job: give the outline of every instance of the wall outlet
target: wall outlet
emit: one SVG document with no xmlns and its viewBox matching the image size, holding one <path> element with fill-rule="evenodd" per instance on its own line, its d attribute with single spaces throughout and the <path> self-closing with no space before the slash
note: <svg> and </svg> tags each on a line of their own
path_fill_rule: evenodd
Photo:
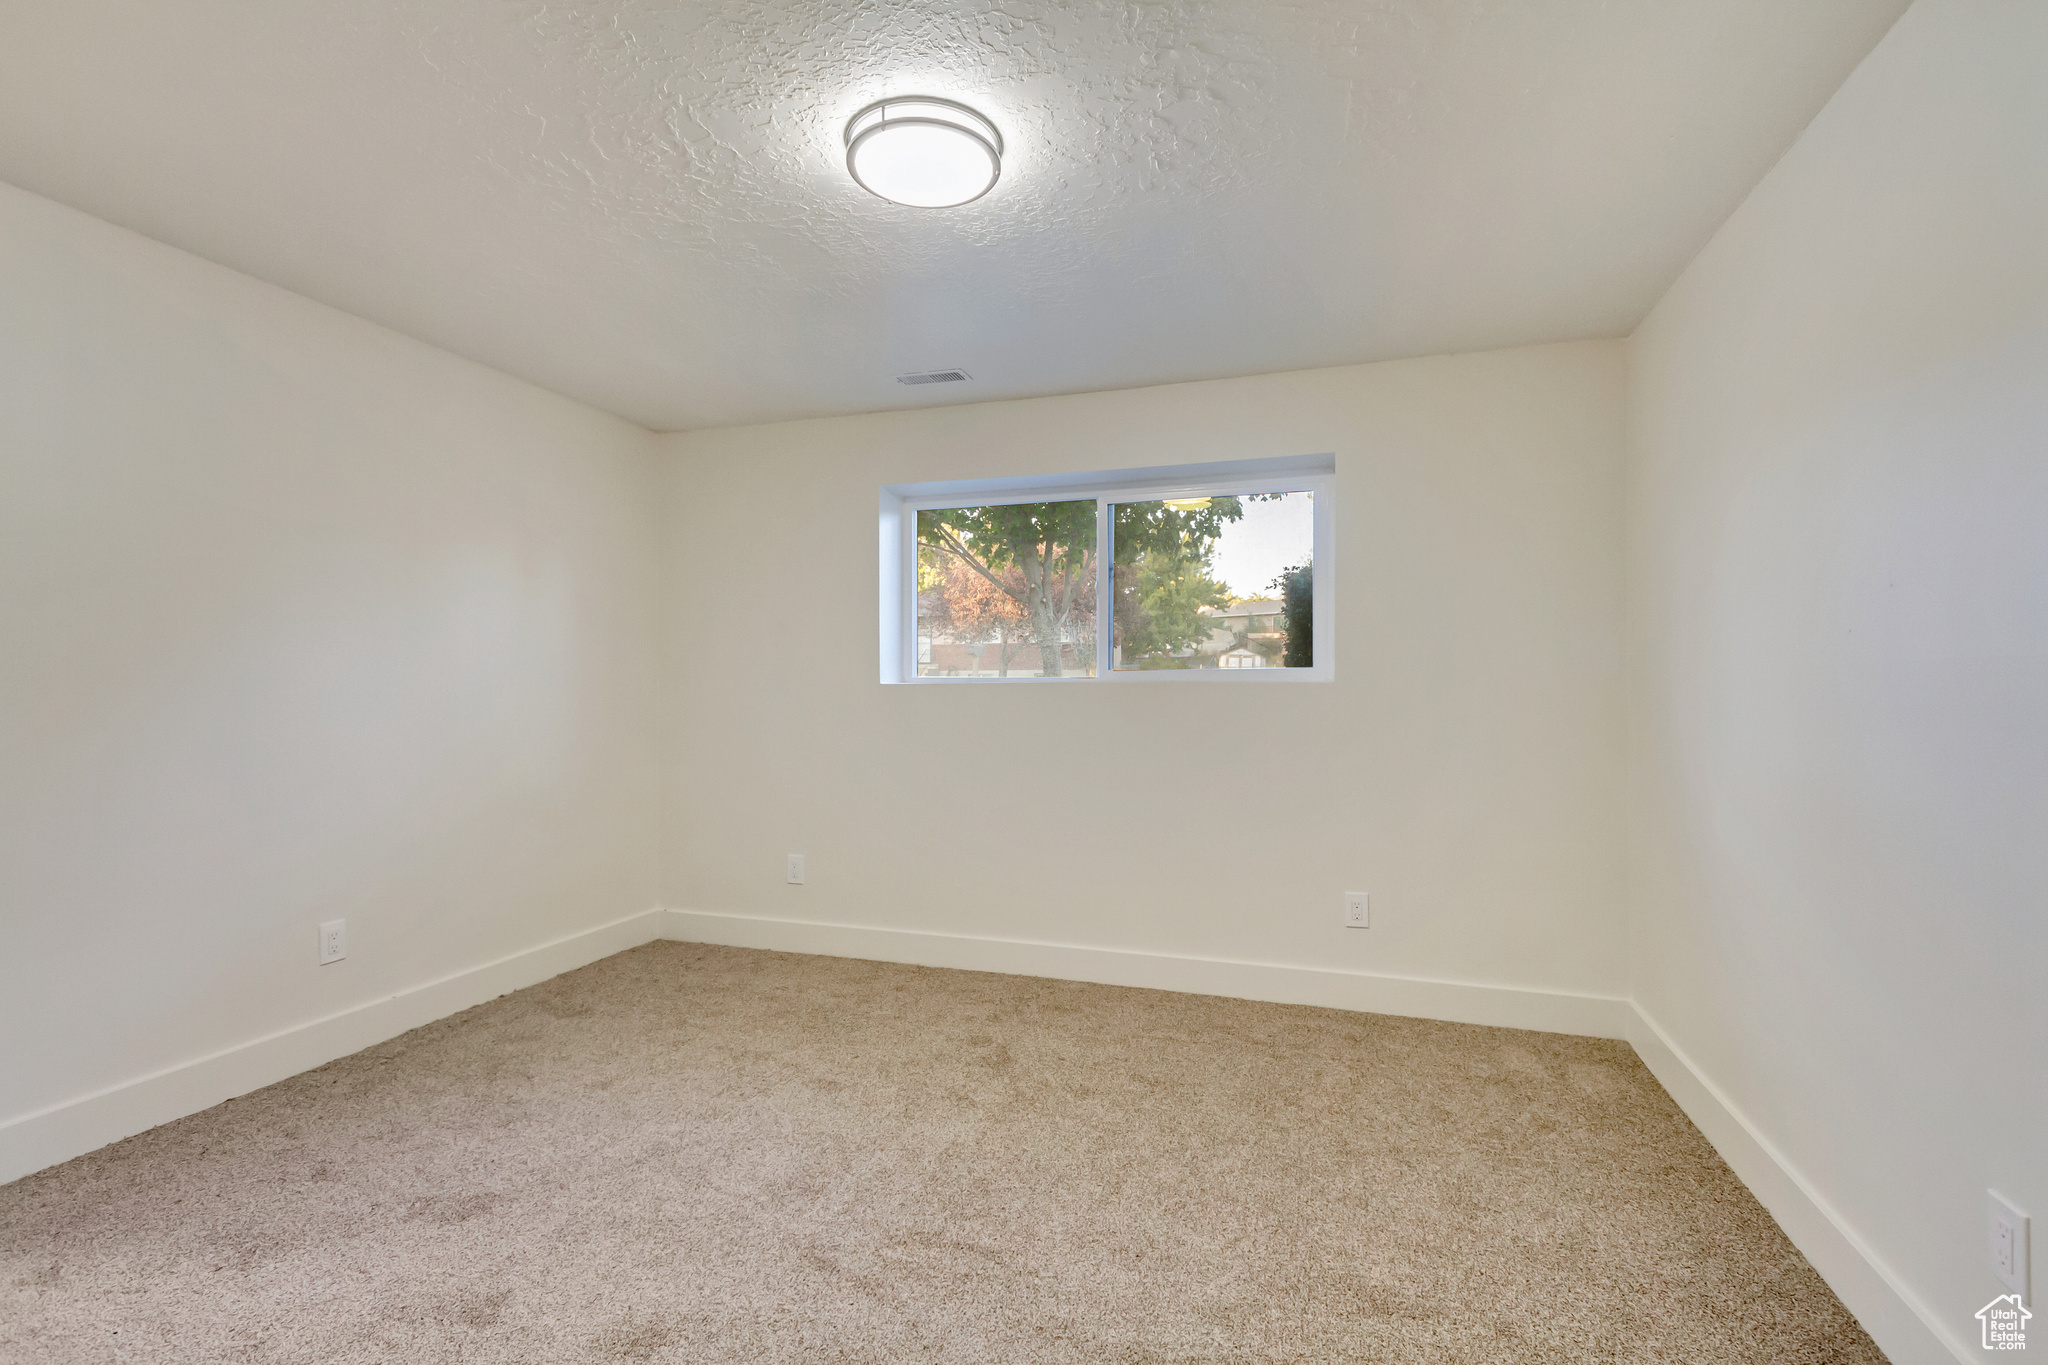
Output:
<svg viewBox="0 0 2048 1365">
<path fill-rule="evenodd" d="M 1345 892 L 1344 897 L 1345 927 L 1368 928 L 1368 895 L 1363 892 Z"/>
<path fill-rule="evenodd" d="M 1995 1191 L 1987 1191 L 1988 1233 L 1993 1273 L 2007 1289 L 2020 1295 L 2024 1301 L 2030 1302 L 2028 1241 L 2029 1217 Z"/>
<path fill-rule="evenodd" d="M 337 919 L 321 923 L 319 927 L 319 964 L 324 965 L 343 959 L 346 955 L 345 920 Z"/>
<path fill-rule="evenodd" d="M 789 884 L 796 885 L 802 885 L 805 881 L 805 855 L 792 853 L 787 855 L 787 870 L 786 879 Z"/>
</svg>

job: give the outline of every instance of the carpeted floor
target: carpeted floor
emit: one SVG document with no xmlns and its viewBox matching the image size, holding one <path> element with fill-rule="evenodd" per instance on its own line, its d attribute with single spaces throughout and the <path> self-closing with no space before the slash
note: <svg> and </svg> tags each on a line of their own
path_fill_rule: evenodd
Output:
<svg viewBox="0 0 2048 1365">
<path fill-rule="evenodd" d="M 10 1362 L 876 1361 L 1873 1362 L 1879 1352 L 1623 1043 L 1117 988 L 657 942 L 0 1189 L 0 1359 Z"/>
</svg>

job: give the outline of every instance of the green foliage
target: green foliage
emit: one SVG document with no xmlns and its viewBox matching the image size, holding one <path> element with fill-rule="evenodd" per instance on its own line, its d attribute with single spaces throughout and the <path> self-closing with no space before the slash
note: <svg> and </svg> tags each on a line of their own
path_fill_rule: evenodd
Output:
<svg viewBox="0 0 2048 1365">
<path fill-rule="evenodd" d="M 1205 566 L 1210 553 L 1225 524 L 1243 517 L 1242 500 L 1236 496 L 1116 504 L 1114 526 L 1117 564 L 1134 564 L 1143 556 L 1156 553 L 1178 557 L 1180 563 L 1199 561 Z"/>
<path fill-rule="evenodd" d="M 1282 593 L 1284 627 L 1286 636 L 1282 665 L 1288 667 L 1310 667 L 1313 663 L 1313 564 L 1311 560 L 1282 571 L 1270 586 Z"/>
<path fill-rule="evenodd" d="M 1228 588 L 1210 576 L 1212 550 L 1225 525 L 1243 517 L 1242 499 L 1225 497 L 1116 504 L 1115 636 L 1125 668 L 1170 669 L 1191 667 L 1193 660 L 1174 657 L 1175 652 L 1191 650 L 1207 637 L 1212 623 L 1201 614 L 1203 607 L 1220 608 L 1230 602 Z"/>
<path fill-rule="evenodd" d="M 1201 553 L 1179 546 L 1138 555 L 1135 563 L 1119 564 L 1116 571 L 1116 637 L 1127 665 L 1135 662 L 1145 667 L 1187 667 L 1187 663 L 1169 658 L 1175 651 L 1190 650 L 1208 637 L 1213 621 L 1201 614 L 1204 607 L 1220 609 L 1230 603 L 1229 589 L 1210 575 L 1206 546 Z"/>
<path fill-rule="evenodd" d="M 1033 560 L 1041 565 L 1051 563 L 1056 572 L 1093 555 L 1095 536 L 1095 503 L 1091 500 L 926 510 L 918 513 L 919 541 L 947 553 L 954 553 L 995 573 Z"/>
</svg>

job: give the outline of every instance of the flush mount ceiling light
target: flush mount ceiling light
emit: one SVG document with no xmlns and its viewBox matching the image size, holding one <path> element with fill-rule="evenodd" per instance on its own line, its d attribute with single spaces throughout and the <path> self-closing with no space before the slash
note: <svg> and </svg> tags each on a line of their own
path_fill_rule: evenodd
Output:
<svg viewBox="0 0 2048 1365">
<path fill-rule="evenodd" d="M 955 102 L 931 97 L 906 97 L 879 101 L 856 114 L 846 127 L 847 166 L 855 181 L 879 197 L 901 205 L 934 208 L 959 206 L 979 198 L 994 185 L 1001 171 L 1002 139 L 992 123 L 974 110 Z"/>
</svg>

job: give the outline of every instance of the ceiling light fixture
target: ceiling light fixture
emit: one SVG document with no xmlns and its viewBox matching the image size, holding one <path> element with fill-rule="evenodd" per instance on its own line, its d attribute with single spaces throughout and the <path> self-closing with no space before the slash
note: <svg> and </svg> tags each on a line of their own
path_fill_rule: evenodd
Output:
<svg viewBox="0 0 2048 1365">
<path fill-rule="evenodd" d="M 1001 171 L 1002 139 L 992 123 L 974 110 L 952 101 L 929 97 L 903 97 L 870 104 L 854 116 L 845 129 L 847 168 L 857 183 L 879 197 L 906 206 L 936 208 L 958 206 L 980 198 L 996 183 Z"/>
</svg>

